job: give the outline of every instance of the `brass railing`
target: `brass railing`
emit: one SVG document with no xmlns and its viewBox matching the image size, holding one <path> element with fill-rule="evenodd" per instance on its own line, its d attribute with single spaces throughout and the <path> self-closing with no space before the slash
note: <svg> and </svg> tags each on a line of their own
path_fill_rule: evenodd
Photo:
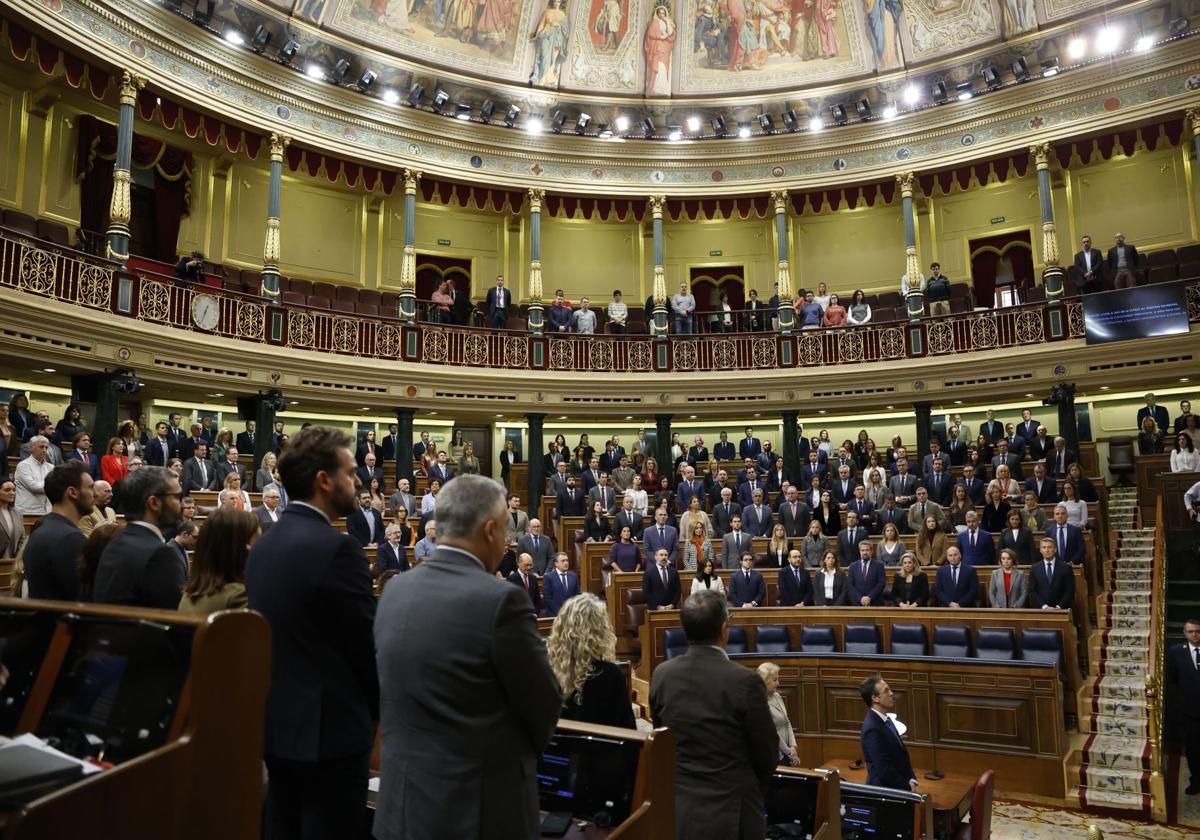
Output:
<svg viewBox="0 0 1200 840">
<path fill-rule="evenodd" d="M 1166 556 L 1163 523 L 1163 501 L 1160 496 L 1156 505 L 1156 523 L 1152 567 L 1151 592 L 1151 617 L 1149 661 L 1150 672 L 1147 676 L 1145 689 L 1151 764 L 1150 791 L 1152 815 L 1156 821 L 1165 822 L 1168 814 L 1164 773 L 1163 726 L 1163 696 L 1165 652 L 1166 604 Z"/>
</svg>

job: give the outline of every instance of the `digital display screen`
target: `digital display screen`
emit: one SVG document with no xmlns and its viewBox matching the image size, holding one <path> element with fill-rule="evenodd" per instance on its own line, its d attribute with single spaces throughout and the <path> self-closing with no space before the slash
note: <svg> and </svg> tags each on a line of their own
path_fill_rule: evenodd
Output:
<svg viewBox="0 0 1200 840">
<path fill-rule="evenodd" d="M 843 840 L 913 840 L 914 818 L 914 809 L 922 806 L 920 797 L 910 792 L 843 782 L 841 786 L 841 821 Z"/>
<path fill-rule="evenodd" d="M 1162 284 L 1084 295 L 1083 303 L 1086 343 L 1094 344 L 1188 333 L 1189 329 L 1185 290 L 1181 284 Z"/>
<path fill-rule="evenodd" d="M 821 784 L 818 778 L 781 773 L 774 773 L 768 783 L 765 795 L 765 813 L 768 829 L 777 828 L 781 836 L 805 838 L 810 838 L 814 835 L 818 793 Z"/>
<path fill-rule="evenodd" d="M 555 734 L 539 761 L 537 770 L 540 808 L 548 812 L 569 812 L 576 818 L 589 821 L 601 826 L 615 826 L 627 819 L 632 810 L 632 802 L 641 742 L 621 740 L 559 732 Z"/>
</svg>

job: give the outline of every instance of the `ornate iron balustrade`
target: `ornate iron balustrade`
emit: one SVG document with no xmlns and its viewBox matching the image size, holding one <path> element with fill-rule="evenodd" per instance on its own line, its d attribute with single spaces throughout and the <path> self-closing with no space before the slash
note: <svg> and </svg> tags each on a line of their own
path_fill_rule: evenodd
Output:
<svg viewBox="0 0 1200 840">
<path fill-rule="evenodd" d="M 399 319 L 293 306 L 278 307 L 257 296 L 219 288 L 183 284 L 170 277 L 144 272 L 127 273 L 114 263 L 3 228 L 0 232 L 0 286 L 93 310 L 105 311 L 153 324 L 280 347 L 376 359 L 461 367 L 580 372 L 709 372 L 882 363 L 1052 343 L 1084 337 L 1083 307 L 1080 299 L 1069 299 L 1057 307 L 1041 303 L 924 319 L 919 322 L 885 322 L 856 327 L 802 330 L 788 337 L 771 332 L 677 336 L 658 341 L 642 335 L 557 336 L 422 323 L 404 324 Z M 212 330 L 201 330 L 192 322 L 192 303 L 202 294 L 217 300 L 218 318 Z M 1200 322 L 1200 280 L 1186 285 L 1189 322 Z"/>
</svg>

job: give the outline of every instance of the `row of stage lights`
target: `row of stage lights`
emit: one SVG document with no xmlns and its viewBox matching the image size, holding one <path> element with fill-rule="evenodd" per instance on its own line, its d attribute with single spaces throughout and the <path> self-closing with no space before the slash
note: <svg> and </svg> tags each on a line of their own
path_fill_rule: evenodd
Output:
<svg viewBox="0 0 1200 840">
<path fill-rule="evenodd" d="M 611 139 L 631 138 L 672 142 L 733 137 L 743 139 L 780 133 L 819 132 L 831 124 L 839 126 L 878 120 L 890 121 L 905 113 L 912 113 L 954 101 L 965 102 L 981 94 L 1010 87 L 1037 78 L 1049 78 L 1064 70 L 1125 51 L 1146 52 L 1158 43 L 1152 35 L 1140 34 L 1129 47 L 1122 26 L 1110 25 L 1097 30 L 1091 39 L 1076 37 L 1068 42 L 1066 52 L 1071 64 L 1064 68 L 1056 57 L 1042 61 L 1034 74 L 1025 58 L 1018 58 L 1010 65 L 1011 81 L 1001 81 L 1001 71 L 991 64 L 980 71 L 980 83 L 969 81 L 953 85 L 939 80 L 926 91 L 911 83 L 901 91 L 900 101 L 888 101 L 879 110 L 866 98 L 830 106 L 825 115 L 819 112 L 802 119 L 793 108 L 779 114 L 780 127 L 774 115 L 764 112 L 751 121 L 740 121 L 731 131 L 722 115 L 713 116 L 707 123 L 711 131 L 705 132 L 705 121 L 699 116 L 688 117 L 683 125 L 668 125 L 664 135 L 648 115 L 635 124 L 633 117 L 619 114 L 611 123 L 598 123 L 586 112 L 574 117 L 573 130 L 577 135 Z M 379 89 L 380 100 L 395 107 L 404 104 L 461 120 L 520 128 L 531 134 L 564 133 L 569 117 L 560 109 L 545 117 L 530 113 L 518 126 L 521 109 L 512 103 L 499 115 L 496 102 L 487 98 L 477 110 L 468 103 L 451 103 L 449 94 L 439 86 L 427 104 L 425 87 L 415 81 L 405 94 L 394 88 Z M 350 60 L 340 58 L 331 69 L 315 61 L 298 62 L 299 43 L 291 38 L 275 52 L 276 60 L 316 81 L 323 81 L 370 95 L 380 74 L 367 68 L 352 83 Z M 237 28 L 227 27 L 220 33 L 211 27 L 216 0 L 149 0 L 190 18 L 194 23 L 220 36 L 232 46 L 248 46 L 255 54 L 265 54 L 274 34 L 261 23 L 249 37 Z M 1185 34 L 1189 21 L 1183 18 L 1171 22 L 1172 38 Z"/>
</svg>

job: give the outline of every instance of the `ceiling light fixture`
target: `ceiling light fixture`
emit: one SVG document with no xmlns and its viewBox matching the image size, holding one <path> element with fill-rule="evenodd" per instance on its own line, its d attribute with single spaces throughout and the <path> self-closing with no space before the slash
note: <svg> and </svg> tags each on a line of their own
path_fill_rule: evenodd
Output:
<svg viewBox="0 0 1200 840">
<path fill-rule="evenodd" d="M 436 88 L 432 106 L 432 108 L 435 112 L 440 113 L 450 99 L 449 94 L 444 89 Z"/>
<path fill-rule="evenodd" d="M 918 104 L 920 97 L 920 90 L 915 84 L 909 84 L 904 88 L 903 96 L 905 103 L 911 106 Z"/>
<path fill-rule="evenodd" d="M 1027 61 L 1022 57 L 1018 57 L 1011 65 L 1011 70 L 1015 79 L 1019 82 L 1028 80 L 1030 73 Z"/>
<path fill-rule="evenodd" d="M 252 47 L 255 52 L 261 53 L 271 40 L 272 34 L 265 25 L 260 24 L 256 28 L 252 40 Z"/>
<path fill-rule="evenodd" d="M 208 27 L 213 16 L 216 4 L 215 0 L 197 0 L 192 17 L 193 22 L 198 25 L 204 27 Z"/>
<path fill-rule="evenodd" d="M 305 73 L 310 79 L 322 81 L 326 78 L 326 75 L 324 69 L 316 63 L 310 63 L 305 68 Z"/>
<path fill-rule="evenodd" d="M 644 137 L 648 139 L 654 135 L 655 131 L 655 127 L 653 122 L 649 116 L 643 118 L 640 124 Z"/>
<path fill-rule="evenodd" d="M 1098 51 L 1102 54 L 1112 54 L 1118 50 L 1122 41 L 1123 36 L 1123 32 L 1119 26 L 1106 26 L 1099 31 L 1096 36 L 1096 46 Z"/>
<path fill-rule="evenodd" d="M 1148 35 L 1144 35 L 1139 37 L 1135 44 L 1135 50 L 1138 52 L 1148 52 L 1154 45 L 1154 38 Z"/>
<path fill-rule="evenodd" d="M 367 92 L 372 86 L 378 77 L 378 73 L 372 70 L 366 70 L 359 79 L 356 86 L 361 92 Z"/>
<path fill-rule="evenodd" d="M 718 115 L 713 117 L 710 122 L 710 124 L 716 137 L 723 138 L 727 136 L 726 125 L 724 118 Z"/>
<path fill-rule="evenodd" d="M 687 118 L 686 125 L 689 132 L 694 134 L 700 131 L 703 124 L 700 117 L 694 115 Z"/>
<path fill-rule="evenodd" d="M 931 86 L 930 91 L 931 99 L 938 104 L 944 104 L 949 99 L 947 86 L 944 81 L 939 81 Z"/>
<path fill-rule="evenodd" d="M 957 85 L 957 100 L 960 102 L 964 102 L 970 100 L 974 95 L 973 86 L 968 82 Z"/>
<path fill-rule="evenodd" d="M 538 134 L 542 132 L 544 126 L 541 117 L 531 116 L 526 120 L 525 127 L 526 132 L 533 134 Z"/>
<path fill-rule="evenodd" d="M 464 121 L 470 121 L 472 117 L 472 105 L 460 103 L 455 105 L 455 118 Z"/>
<path fill-rule="evenodd" d="M 421 84 L 414 82 L 409 91 L 409 102 L 412 107 L 418 107 L 423 99 L 425 92 L 424 88 Z"/>
<path fill-rule="evenodd" d="M 856 111 L 860 119 L 866 120 L 871 118 L 872 114 L 872 107 L 870 102 L 867 98 L 863 98 L 856 101 L 855 105 Z"/>
<path fill-rule="evenodd" d="M 332 75 L 332 82 L 337 85 L 342 85 L 349 72 L 351 65 L 349 61 L 343 58 L 338 60 L 335 65 Z"/>
<path fill-rule="evenodd" d="M 628 117 L 620 114 L 615 120 L 615 127 L 618 132 L 624 132 L 628 130 L 630 125 L 630 121 Z"/>
<path fill-rule="evenodd" d="M 226 29 L 223 36 L 225 41 L 234 46 L 241 46 L 245 44 L 245 39 L 241 32 L 235 29 Z"/>
<path fill-rule="evenodd" d="M 1059 70 L 1059 62 L 1057 58 L 1049 58 L 1041 63 L 1041 74 L 1043 78 L 1049 78 L 1058 74 Z"/>
<path fill-rule="evenodd" d="M 814 132 L 820 132 L 824 127 L 824 121 L 818 116 L 813 116 L 808 123 L 808 130 Z"/>
<path fill-rule="evenodd" d="M 883 109 L 882 114 L 883 120 L 890 120 L 895 119 L 898 115 L 898 106 L 894 103 L 888 103 Z"/>
<path fill-rule="evenodd" d="M 752 131 L 749 123 L 745 122 L 739 122 L 737 133 L 738 138 L 745 139 L 751 137 Z"/>
<path fill-rule="evenodd" d="M 987 66 L 981 72 L 981 76 L 986 87 L 992 89 L 999 87 L 1000 83 L 1000 78 L 998 70 L 995 66 Z"/>
<path fill-rule="evenodd" d="M 279 60 L 285 64 L 289 64 L 295 56 L 299 48 L 298 42 L 290 38 L 280 50 L 278 56 Z"/>
<path fill-rule="evenodd" d="M 845 106 L 841 104 L 837 104 L 830 108 L 830 112 L 833 119 L 836 124 L 841 125 L 845 124 L 849 120 Z"/>
<path fill-rule="evenodd" d="M 794 132 L 799 129 L 799 123 L 794 109 L 788 109 L 783 112 L 781 116 L 782 121 L 785 127 L 789 131 Z"/>
<path fill-rule="evenodd" d="M 486 123 L 490 123 L 492 117 L 495 109 L 495 104 L 493 100 L 487 99 L 482 104 L 480 108 L 480 117 L 482 122 Z"/>
<path fill-rule="evenodd" d="M 382 100 L 388 104 L 395 105 L 399 103 L 401 98 L 398 92 L 393 89 L 388 89 L 382 92 Z"/>
<path fill-rule="evenodd" d="M 765 113 L 758 115 L 757 119 L 760 127 L 763 133 L 770 134 L 774 133 L 774 127 L 772 115 Z"/>
<path fill-rule="evenodd" d="M 669 126 L 668 131 L 668 140 L 672 142 L 679 142 L 682 138 L 683 135 L 682 128 L 678 126 Z"/>
<path fill-rule="evenodd" d="M 514 105 L 510 105 L 506 112 L 504 119 L 504 123 L 509 127 L 513 127 L 521 109 Z"/>
<path fill-rule="evenodd" d="M 1086 41 L 1081 38 L 1073 38 L 1068 45 L 1068 54 L 1070 58 L 1077 60 L 1081 59 L 1085 55 L 1087 47 Z"/>
<path fill-rule="evenodd" d="M 610 139 L 614 136 L 610 125 L 606 123 L 602 123 L 597 125 L 597 136 L 601 139 Z"/>
<path fill-rule="evenodd" d="M 576 120 L 575 127 L 575 132 L 581 135 L 586 132 L 592 120 L 592 117 L 586 113 L 580 113 Z"/>
<path fill-rule="evenodd" d="M 555 133 L 561 133 L 566 121 L 566 114 L 561 111 L 555 111 L 551 120 L 551 130 Z"/>
</svg>

